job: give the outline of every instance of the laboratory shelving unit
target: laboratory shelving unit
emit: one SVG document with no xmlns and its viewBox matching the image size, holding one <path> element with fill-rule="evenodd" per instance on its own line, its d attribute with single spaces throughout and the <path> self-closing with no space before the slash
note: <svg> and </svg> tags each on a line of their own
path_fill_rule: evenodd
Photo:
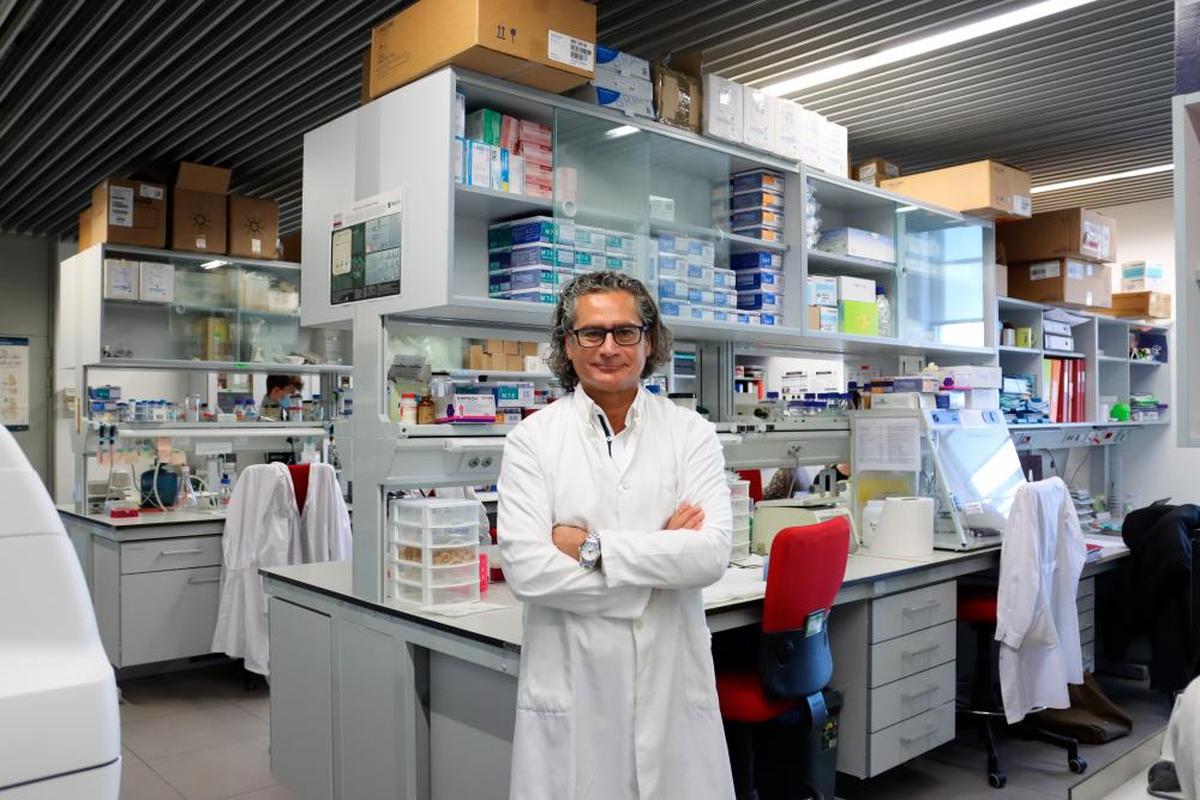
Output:
<svg viewBox="0 0 1200 800">
<path fill-rule="evenodd" d="M 60 263 L 56 335 L 56 396 L 61 399 L 56 427 L 55 492 L 58 502 L 71 502 L 82 508 L 89 500 L 89 472 L 96 468 L 100 422 L 90 414 L 87 387 L 111 382 L 122 385 L 126 399 L 166 397 L 180 401 L 188 394 L 197 394 L 213 409 L 219 409 L 224 391 L 218 389 L 217 374 L 252 376 L 247 389 L 260 398 L 266 373 L 313 375 L 331 412 L 336 377 L 352 373 L 340 343 L 348 334 L 305 331 L 301 326 L 299 304 L 301 269 L 294 263 L 100 243 Z M 119 423 L 109 432 L 117 439 L 114 448 L 170 438 L 173 447 L 196 452 L 262 452 L 287 448 L 288 442 L 315 442 L 323 452 L 331 431 L 328 423 L 162 423 L 130 421 Z M 105 298 L 105 263 L 111 260 L 166 265 L 174 275 L 168 302 Z M 287 362 L 300 349 L 333 355 L 338 363 L 296 364 Z"/>
</svg>

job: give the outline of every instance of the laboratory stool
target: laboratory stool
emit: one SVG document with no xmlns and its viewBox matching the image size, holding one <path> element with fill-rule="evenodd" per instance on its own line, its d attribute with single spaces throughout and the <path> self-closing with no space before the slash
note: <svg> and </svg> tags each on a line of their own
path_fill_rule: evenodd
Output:
<svg viewBox="0 0 1200 800">
<path fill-rule="evenodd" d="M 802 791 L 822 800 L 833 800 L 836 771 L 836 715 L 842 704 L 839 693 L 825 689 L 833 670 L 826 623 L 830 609 L 843 580 L 849 552 L 850 531 L 845 517 L 817 524 L 783 529 L 775 537 L 771 546 L 757 669 L 718 672 L 716 682 L 738 800 L 761 797 L 800 797 Z M 803 741 L 798 747 L 792 743 L 798 735 Z"/>
<path fill-rule="evenodd" d="M 997 591 L 995 586 L 970 586 L 959 584 L 957 606 L 958 621 L 969 623 L 976 637 L 975 664 L 969 705 L 959 705 L 957 713 L 977 718 L 981 737 L 987 751 L 987 782 L 994 788 L 1004 788 L 1008 779 L 1000 765 L 992 723 L 992 719 L 1006 720 L 1002 705 L 998 700 L 995 685 L 995 668 L 992 643 L 995 637 L 997 621 Z M 1013 726 L 1020 734 L 1067 750 L 1069 770 L 1075 774 L 1083 773 L 1087 767 L 1086 759 L 1080 755 L 1077 740 L 1045 730 L 1026 720 Z"/>
</svg>

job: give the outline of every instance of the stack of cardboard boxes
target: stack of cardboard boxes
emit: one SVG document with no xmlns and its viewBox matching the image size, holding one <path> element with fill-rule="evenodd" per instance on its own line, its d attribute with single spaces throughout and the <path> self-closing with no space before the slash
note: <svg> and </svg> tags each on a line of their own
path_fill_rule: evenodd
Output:
<svg viewBox="0 0 1200 800">
<path fill-rule="evenodd" d="M 1094 211 L 1076 208 L 1035 214 L 1028 220 L 1007 223 L 997 226 L 997 241 L 1003 248 L 1008 264 L 1008 295 L 1015 298 L 1080 308 L 1109 309 L 1112 301 L 1112 272 L 1107 263 L 1116 257 L 1116 221 Z"/>
<path fill-rule="evenodd" d="M 467 342 L 465 358 L 469 370 L 487 370 L 501 372 L 520 372 L 545 373 L 549 371 L 538 348 L 544 349 L 548 346 L 533 342 L 493 339 L 473 340 Z"/>
<path fill-rule="evenodd" d="M 278 208 L 275 201 L 227 194 L 231 173 L 228 169 L 184 162 L 180 164 L 177 180 L 170 198 L 170 215 L 166 186 L 155 183 L 110 177 L 92 191 L 92 205 L 81 213 L 79 219 L 79 247 L 81 251 L 98 243 L 122 244 L 163 249 L 167 244 L 170 231 L 170 249 L 256 259 L 275 259 L 278 251 Z"/>
</svg>

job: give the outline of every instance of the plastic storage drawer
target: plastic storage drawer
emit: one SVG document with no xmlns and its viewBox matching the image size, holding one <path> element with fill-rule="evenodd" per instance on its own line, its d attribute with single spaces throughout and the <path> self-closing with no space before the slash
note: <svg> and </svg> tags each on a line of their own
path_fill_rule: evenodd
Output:
<svg viewBox="0 0 1200 800">
<path fill-rule="evenodd" d="M 407 524 L 424 527 L 441 527 L 479 524 L 481 505 L 476 501 L 433 498 L 416 498 L 391 500 L 391 509 L 392 518 L 401 524 Z"/>
<path fill-rule="evenodd" d="M 392 599 L 428 606 L 451 605 L 478 601 L 480 589 L 478 575 L 471 581 L 458 586 L 449 586 L 437 587 L 414 584 L 402 581 L 390 581 Z"/>
</svg>

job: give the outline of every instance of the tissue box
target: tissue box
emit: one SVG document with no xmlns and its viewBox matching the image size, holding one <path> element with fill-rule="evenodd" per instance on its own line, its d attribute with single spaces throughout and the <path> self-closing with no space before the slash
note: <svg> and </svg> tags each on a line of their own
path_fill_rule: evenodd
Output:
<svg viewBox="0 0 1200 800">
<path fill-rule="evenodd" d="M 1121 292 L 1170 291 L 1171 287 L 1168 284 L 1162 265 L 1156 262 L 1137 261 L 1124 263 L 1121 268 Z"/>
<path fill-rule="evenodd" d="M 741 85 L 712 74 L 705 74 L 703 91 L 704 101 L 704 134 L 733 142 L 742 142 L 744 133 L 743 114 L 743 93 L 744 89 Z"/>
<path fill-rule="evenodd" d="M 821 306 L 836 307 L 838 299 L 838 279 L 833 277 L 809 275 L 807 279 L 807 305 L 814 306 Z"/>
</svg>

